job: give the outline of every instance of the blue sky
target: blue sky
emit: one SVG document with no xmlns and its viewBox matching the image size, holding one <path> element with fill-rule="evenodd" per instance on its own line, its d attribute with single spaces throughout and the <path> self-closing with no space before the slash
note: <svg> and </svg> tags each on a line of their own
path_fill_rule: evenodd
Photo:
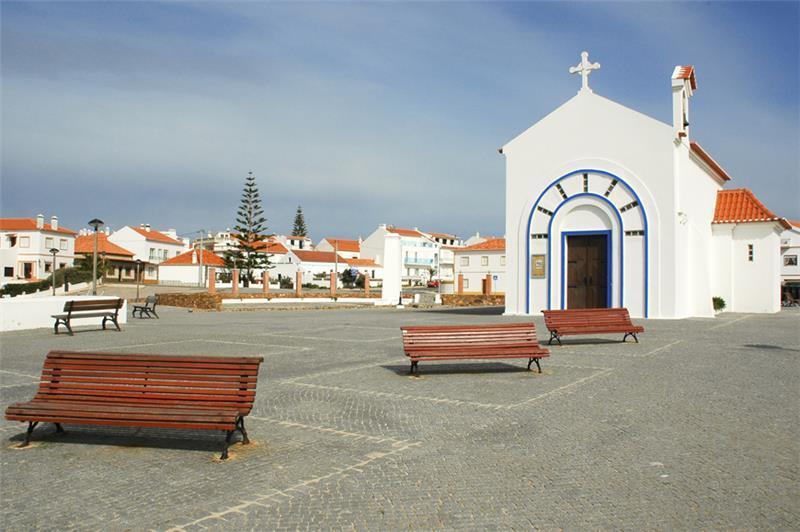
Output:
<svg viewBox="0 0 800 532">
<path fill-rule="evenodd" d="M 0 208 L 4 217 L 58 214 L 63 225 L 76 229 L 98 216 L 113 227 L 143 223 L 184 232 L 232 227 L 244 177 L 251 169 L 259 179 L 270 231 L 289 232 L 296 205 L 303 207 L 313 238 L 367 236 L 379 222 L 468 235 L 475 232 L 504 233 L 504 159 L 495 150 L 576 93 L 581 79 L 566 72 L 585 48 L 603 67 L 590 78 L 594 92 L 667 122 L 671 120 L 670 75 L 675 64 L 695 64 L 699 87 L 692 102 L 692 134 L 734 177 L 731 187 L 747 186 L 778 214 L 800 220 L 799 3 L 521 3 L 19 3 L 0 3 L 2 59 L 2 172 Z"/>
</svg>

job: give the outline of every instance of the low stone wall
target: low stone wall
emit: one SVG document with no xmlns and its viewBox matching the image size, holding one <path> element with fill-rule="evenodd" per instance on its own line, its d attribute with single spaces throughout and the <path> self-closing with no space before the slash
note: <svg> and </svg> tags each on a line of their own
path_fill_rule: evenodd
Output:
<svg viewBox="0 0 800 532">
<path fill-rule="evenodd" d="M 241 293 L 234 295 L 229 292 L 220 292 L 216 293 L 224 299 L 267 299 L 296 298 L 295 292 L 273 292 L 265 294 L 261 293 Z M 380 291 L 373 291 L 367 296 L 363 292 L 345 291 L 337 291 L 337 298 L 363 298 L 367 297 L 376 299 L 380 299 Z M 303 291 L 302 298 L 306 299 L 323 298 L 327 299 L 331 297 L 330 292 L 309 292 Z"/>
<path fill-rule="evenodd" d="M 505 295 L 493 295 L 471 294 L 442 294 L 442 305 L 462 307 L 467 306 L 504 306 L 505 302 Z"/>
<path fill-rule="evenodd" d="M 210 310 L 220 310 L 222 297 L 221 294 L 195 293 L 162 293 L 158 295 L 158 301 L 159 305 Z"/>
</svg>

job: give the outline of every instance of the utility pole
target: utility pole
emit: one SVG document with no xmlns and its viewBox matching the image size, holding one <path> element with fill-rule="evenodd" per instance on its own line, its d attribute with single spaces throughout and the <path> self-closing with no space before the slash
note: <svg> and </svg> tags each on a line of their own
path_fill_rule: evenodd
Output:
<svg viewBox="0 0 800 532">
<path fill-rule="evenodd" d="M 203 265 L 204 236 L 205 230 L 201 228 L 200 233 L 200 239 L 199 260 L 199 264 L 200 268 L 199 273 L 199 285 L 201 288 L 204 287 L 204 281 L 205 279 Z"/>
<path fill-rule="evenodd" d="M 336 283 L 336 287 L 338 288 L 338 240 L 334 240 L 334 251 L 335 255 L 334 266 L 334 277 L 335 275 L 334 283 Z"/>
<path fill-rule="evenodd" d="M 92 295 L 97 295 L 96 278 L 97 280 L 97 265 L 98 243 L 98 231 L 100 227 L 104 225 L 103 221 L 95 218 L 88 223 L 94 228 L 93 260 L 92 288 Z"/>
</svg>

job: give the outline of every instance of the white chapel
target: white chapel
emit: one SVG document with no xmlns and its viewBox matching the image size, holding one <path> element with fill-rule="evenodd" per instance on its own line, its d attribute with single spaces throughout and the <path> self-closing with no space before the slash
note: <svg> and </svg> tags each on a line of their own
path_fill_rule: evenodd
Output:
<svg viewBox="0 0 800 532">
<path fill-rule="evenodd" d="M 587 52 L 581 53 L 581 62 L 569 71 L 581 75 L 581 87 L 578 94 L 499 149 L 506 159 L 506 249 L 507 262 L 506 313 L 513 315 L 539 314 L 544 309 L 627 307 L 634 317 L 673 318 L 714 315 L 712 297 L 723 298 L 729 312 L 776 312 L 780 310 L 780 234 L 789 224 L 774 214 L 747 189 L 724 189 L 731 177 L 690 135 L 690 101 L 698 86 L 693 66 L 676 66 L 671 76 L 672 124 L 667 124 L 594 93 L 589 86 L 589 75 L 601 65 L 589 61 Z"/>
</svg>

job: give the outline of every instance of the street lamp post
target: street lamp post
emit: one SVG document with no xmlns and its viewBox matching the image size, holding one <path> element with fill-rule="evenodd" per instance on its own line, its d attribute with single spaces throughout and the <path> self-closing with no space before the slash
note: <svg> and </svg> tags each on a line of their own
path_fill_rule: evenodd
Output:
<svg viewBox="0 0 800 532">
<path fill-rule="evenodd" d="M 90 221 L 89 225 L 93 227 L 95 233 L 94 237 L 93 256 L 93 264 L 92 287 L 92 294 L 97 295 L 96 281 L 97 277 L 97 265 L 98 243 L 98 232 L 100 227 L 104 225 L 103 221 L 95 218 Z"/>
<path fill-rule="evenodd" d="M 52 288 L 52 293 L 54 297 L 56 294 L 56 280 L 55 276 L 56 268 L 56 254 L 60 251 L 56 248 L 52 248 L 48 251 L 53 255 L 52 264 L 52 282 L 51 280 Z"/>
<path fill-rule="evenodd" d="M 136 299 L 139 300 L 140 296 L 140 273 L 141 263 L 142 263 L 141 259 L 136 259 Z"/>
</svg>

